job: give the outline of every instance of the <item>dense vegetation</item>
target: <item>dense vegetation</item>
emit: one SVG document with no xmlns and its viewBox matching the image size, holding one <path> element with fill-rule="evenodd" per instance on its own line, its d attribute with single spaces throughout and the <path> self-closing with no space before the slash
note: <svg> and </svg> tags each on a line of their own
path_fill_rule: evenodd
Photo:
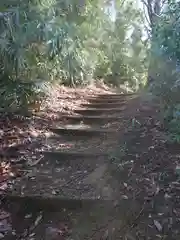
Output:
<svg viewBox="0 0 180 240">
<path fill-rule="evenodd" d="M 0 108 L 6 111 L 19 108 L 26 109 L 29 101 L 32 101 L 46 93 L 42 89 L 43 84 L 54 82 L 71 86 L 86 85 L 101 78 L 108 84 L 116 85 L 125 84 L 136 90 L 145 85 L 147 79 L 153 93 L 159 96 L 163 107 L 165 119 L 173 137 L 180 133 L 179 119 L 180 103 L 179 91 L 180 47 L 179 41 L 180 17 L 180 7 L 178 1 L 146 0 L 140 0 L 146 9 L 138 8 L 135 2 L 119 0 L 105 1 L 75 1 L 49 0 L 25 0 L 21 1 L 7 0 L 0 2 Z"/>
<path fill-rule="evenodd" d="M 26 108 L 28 102 L 40 95 L 38 87 L 45 82 L 55 82 L 72 86 L 92 83 L 93 79 L 103 78 L 106 83 L 117 86 L 126 82 L 130 86 L 134 89 L 137 89 L 144 84 L 145 80 L 147 64 L 144 45 L 147 43 L 142 41 L 142 18 L 139 10 L 129 2 L 117 1 L 115 5 L 116 11 L 116 19 L 112 21 L 112 9 L 108 15 L 109 3 L 102 1 L 79 1 L 78 5 L 71 1 L 50 0 L 16 1 L 9 0 L 0 2 L 0 53 L 1 107 L 7 109 L 18 106 Z"/>
<path fill-rule="evenodd" d="M 163 110 L 164 122 L 170 134 L 172 140 L 180 141 L 180 82 L 179 83 L 180 75 L 180 43 L 179 39 L 180 29 L 180 6 L 178 2 L 174 1 L 169 1 L 164 7 L 161 15 L 156 22 L 156 24 L 154 27 L 154 32 L 152 38 L 152 45 L 151 49 L 153 62 L 152 69 L 152 76 L 154 80 L 151 85 L 151 91 L 159 97 L 161 101 L 161 105 Z"/>
</svg>

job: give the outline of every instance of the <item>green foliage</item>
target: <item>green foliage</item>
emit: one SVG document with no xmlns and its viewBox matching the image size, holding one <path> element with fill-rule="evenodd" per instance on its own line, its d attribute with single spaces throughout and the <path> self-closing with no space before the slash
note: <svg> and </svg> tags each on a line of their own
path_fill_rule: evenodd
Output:
<svg viewBox="0 0 180 240">
<path fill-rule="evenodd" d="M 126 4 L 116 4 L 116 19 L 114 23 L 105 11 L 107 4 L 99 1 L 88 1 L 84 4 L 77 4 L 73 1 L 42 0 L 24 1 L 16 1 L 8 0 L 0 4 L 0 80 L 2 92 L 7 92 L 7 95 L 1 93 L 1 108 L 7 108 L 15 102 L 20 106 L 27 106 L 27 102 L 31 101 L 35 97 L 36 82 L 40 80 L 50 82 L 54 81 L 68 85 L 85 85 L 89 83 L 94 79 L 101 77 L 108 83 L 118 86 L 126 82 L 135 89 L 142 85 L 145 78 L 146 67 L 145 62 L 146 51 L 142 39 L 142 30 L 140 26 L 141 20 L 141 13 L 129 2 Z"/>
<path fill-rule="evenodd" d="M 162 16 L 154 29 L 152 41 L 152 56 L 154 60 L 153 69 L 153 76 L 155 80 L 152 85 L 152 90 L 156 95 L 160 97 L 164 114 L 165 124 L 168 126 L 170 135 L 172 140 L 180 142 L 180 119 L 178 115 L 180 103 L 180 96 L 179 94 L 180 90 L 180 86 L 179 82 L 180 78 L 180 44 L 179 40 L 180 26 L 180 19 L 179 4 L 174 2 L 169 3 Z"/>
<path fill-rule="evenodd" d="M 101 54 L 99 59 L 99 63 L 96 69 L 95 76 L 101 75 L 106 81 L 108 83 L 118 86 L 119 84 L 128 83 L 131 87 L 138 88 L 145 78 L 146 67 L 144 64 L 146 54 L 144 50 L 144 43 L 142 40 L 142 28 L 140 27 L 141 21 L 141 17 L 140 12 L 130 3 L 125 5 L 125 6 L 117 8 L 117 12 L 116 21 L 113 23 L 106 23 L 107 27 L 101 44 Z"/>
</svg>

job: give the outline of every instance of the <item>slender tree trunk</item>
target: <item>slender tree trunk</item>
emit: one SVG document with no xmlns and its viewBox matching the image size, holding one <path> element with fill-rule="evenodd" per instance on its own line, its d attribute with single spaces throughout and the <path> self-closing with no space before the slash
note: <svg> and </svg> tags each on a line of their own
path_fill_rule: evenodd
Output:
<svg viewBox="0 0 180 240">
<path fill-rule="evenodd" d="M 153 42 L 153 37 L 155 33 L 155 27 L 157 23 L 158 19 L 160 16 L 161 11 L 163 3 L 163 0 L 142 0 L 143 3 L 148 15 L 147 19 L 149 20 L 149 25 L 151 32 L 151 42 Z M 153 69 L 153 60 L 152 56 L 150 56 L 150 60 L 148 70 L 148 85 L 150 85 L 154 80 L 155 82 L 155 75 Z"/>
</svg>

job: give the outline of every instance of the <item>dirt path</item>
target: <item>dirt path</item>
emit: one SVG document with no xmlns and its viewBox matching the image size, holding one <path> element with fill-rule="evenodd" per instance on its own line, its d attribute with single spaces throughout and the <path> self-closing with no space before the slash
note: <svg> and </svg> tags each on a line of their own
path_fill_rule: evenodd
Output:
<svg viewBox="0 0 180 240">
<path fill-rule="evenodd" d="M 49 147 L 40 152 L 46 157 L 41 159 L 38 163 L 29 168 L 29 172 L 25 172 L 24 176 L 17 178 L 13 184 L 12 188 L 7 189 L 7 192 L 16 196 L 31 197 L 51 198 L 53 199 L 57 197 L 59 199 L 64 198 L 66 199 L 73 198 L 79 201 L 89 199 L 97 199 L 110 200 L 115 198 L 112 194 L 112 189 L 107 190 L 107 182 L 104 178 L 108 178 L 108 162 L 115 145 L 117 132 L 119 123 L 117 121 L 113 124 L 104 125 L 104 128 L 96 127 L 95 128 L 92 120 L 92 124 L 88 126 L 82 123 L 74 125 L 64 125 L 60 127 L 57 123 L 53 128 L 53 132 L 57 133 L 61 137 L 55 136 L 46 139 L 46 145 Z M 101 116 L 104 111 L 113 112 L 118 118 L 118 114 L 122 113 L 124 110 L 119 110 L 122 103 L 121 103 L 124 98 L 118 96 L 119 104 L 119 108 L 107 108 L 103 109 L 99 108 L 86 108 L 87 112 L 82 115 L 94 115 L 94 110 L 96 109 L 95 115 Z M 67 140 L 71 142 L 70 147 L 65 149 L 58 142 Z"/>
<path fill-rule="evenodd" d="M 34 153 L 40 157 L 28 162 L 28 167 L 21 168 L 22 174 L 11 183 L 6 190 L 6 201 L 11 200 L 6 210 L 1 215 L 8 215 L 2 219 L 6 229 L 0 234 L 7 239 L 67 239 L 130 239 L 179 239 L 180 203 L 178 194 L 180 186 L 176 169 L 179 163 L 178 149 L 167 143 L 164 133 L 160 130 L 160 124 L 158 118 L 158 106 L 148 95 L 134 96 L 124 96 L 108 97 L 105 91 L 106 97 L 101 96 L 101 100 L 91 98 L 91 102 L 105 103 L 106 109 L 111 108 L 111 114 L 105 114 L 101 109 L 103 105 L 96 105 L 96 112 L 92 113 L 90 104 L 84 109 L 89 109 L 85 116 L 95 116 L 91 121 L 91 125 L 84 125 L 80 122 L 69 126 L 62 130 L 65 125 L 53 124 L 56 134 L 58 129 L 58 136 L 47 136 Z M 108 102 L 115 103 L 118 110 L 123 106 L 121 111 L 116 111 Z M 110 121 L 105 121 L 106 116 L 113 116 L 118 118 Z M 16 222 L 22 222 L 22 226 L 17 225 Z M 46 158 L 41 158 L 42 153 Z M 8 211 L 13 213 L 11 216 Z"/>
</svg>

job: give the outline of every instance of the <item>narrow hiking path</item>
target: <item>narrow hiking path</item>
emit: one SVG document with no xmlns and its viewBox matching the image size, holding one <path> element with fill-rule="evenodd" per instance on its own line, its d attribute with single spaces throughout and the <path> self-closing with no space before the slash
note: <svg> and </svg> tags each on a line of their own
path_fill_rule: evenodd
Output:
<svg viewBox="0 0 180 240">
<path fill-rule="evenodd" d="M 7 189 L 3 200 L 6 204 L 6 211 L 12 211 L 13 213 L 7 229 L 1 234 L 8 239 L 57 239 L 145 239 L 179 239 L 180 206 L 178 193 L 180 186 L 177 175 L 175 170 L 179 162 L 178 150 L 168 144 L 160 127 L 158 116 L 158 104 L 146 95 L 121 95 L 108 92 L 100 95 L 87 97 L 85 102 L 74 109 L 73 114 L 61 116 L 65 121 L 57 121 L 48 126 L 55 135 L 46 135 L 44 147 L 40 148 L 39 155 L 44 155 L 22 169 L 20 176 L 14 179 Z M 16 222 L 22 222 L 21 226 Z"/>
<path fill-rule="evenodd" d="M 114 124 L 106 125 L 108 124 L 96 126 L 96 119 L 91 120 L 91 124 L 87 125 L 83 123 L 68 125 L 56 124 L 49 129 L 57 135 L 46 139 L 49 149 L 42 151 L 44 158 L 37 164 L 29 169 L 30 173 L 16 180 L 9 192 L 14 195 L 21 196 L 48 198 L 69 199 L 76 199 L 77 201 L 93 199 L 111 200 L 116 199 L 112 194 L 113 191 L 107 182 L 108 176 L 108 161 L 111 156 L 110 153 L 114 149 L 116 142 L 116 135 L 118 131 L 119 122 L 115 122 Z M 101 115 L 107 112 L 117 117 L 122 113 L 125 108 L 125 102 L 121 103 L 122 99 L 124 102 L 126 96 L 110 96 L 110 99 L 115 97 L 115 102 L 117 99 L 120 107 L 113 108 L 107 104 L 106 108 L 91 108 L 91 104 L 86 108 L 79 108 L 74 110 L 75 113 L 81 114 L 81 116 L 101 116 L 104 121 L 107 115 Z M 65 149 L 59 144 L 59 139 L 58 135 L 70 144 L 70 147 Z M 106 98 L 99 98 L 106 102 Z M 130 100 L 131 96 L 127 96 L 129 98 L 126 101 Z M 95 98 L 96 101 L 99 101 Z"/>
</svg>

